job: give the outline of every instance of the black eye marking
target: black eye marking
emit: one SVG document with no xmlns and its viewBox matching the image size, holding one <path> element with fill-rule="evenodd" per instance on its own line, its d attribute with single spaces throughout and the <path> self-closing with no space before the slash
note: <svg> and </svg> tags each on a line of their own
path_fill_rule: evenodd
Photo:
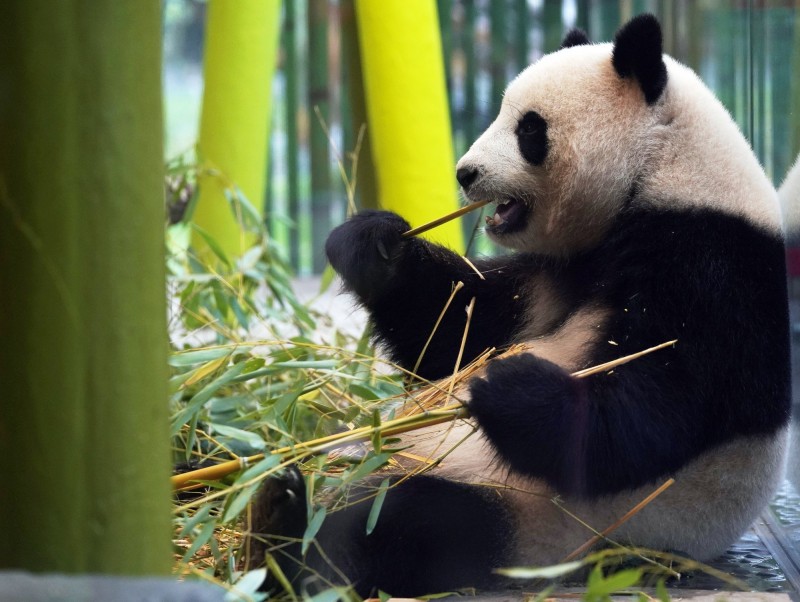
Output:
<svg viewBox="0 0 800 602">
<path fill-rule="evenodd" d="M 537 112 L 531 111 L 523 116 L 518 123 L 516 130 L 519 148 L 521 153 L 525 160 L 534 165 L 541 165 L 544 161 L 548 151 L 547 128 L 547 122 Z"/>
</svg>

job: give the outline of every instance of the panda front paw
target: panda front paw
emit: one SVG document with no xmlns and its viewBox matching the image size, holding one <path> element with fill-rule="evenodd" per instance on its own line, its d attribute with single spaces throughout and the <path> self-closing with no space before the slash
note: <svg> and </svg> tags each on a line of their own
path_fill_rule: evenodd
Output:
<svg viewBox="0 0 800 602">
<path fill-rule="evenodd" d="M 564 442 L 559 440 L 563 427 L 561 423 L 564 407 L 568 406 L 575 393 L 575 380 L 564 370 L 556 364 L 530 354 L 523 354 L 493 361 L 488 366 L 485 377 L 470 380 L 470 400 L 467 404 L 470 414 L 474 417 L 502 460 L 515 470 L 535 476 L 545 476 L 555 464 L 547 459 L 554 451 L 562 447 Z"/>
<path fill-rule="evenodd" d="M 336 228 L 330 233 L 325 246 L 326 255 L 333 268 L 342 278 L 347 288 L 353 292 L 366 302 L 383 293 L 393 276 L 393 263 L 402 251 L 402 247 L 414 241 L 403 239 L 402 234 L 410 228 L 410 224 L 393 212 L 369 210 L 358 213 Z"/>
</svg>

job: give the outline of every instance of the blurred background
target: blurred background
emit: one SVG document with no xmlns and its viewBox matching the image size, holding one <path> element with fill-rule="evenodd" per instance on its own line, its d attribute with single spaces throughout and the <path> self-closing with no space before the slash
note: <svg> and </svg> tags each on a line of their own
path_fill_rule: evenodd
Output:
<svg viewBox="0 0 800 602">
<path fill-rule="evenodd" d="M 565 32 L 572 27 L 583 28 L 593 41 L 610 41 L 620 24 L 640 12 L 654 12 L 664 27 L 666 52 L 693 68 L 729 109 L 775 184 L 780 184 L 800 147 L 800 119 L 795 118 L 800 104 L 800 79 L 791 75 L 800 71 L 798 0 L 438 0 L 437 6 L 455 159 L 460 156 L 492 120 L 498 109 L 505 86 L 518 72 L 544 54 L 557 49 Z M 270 231 L 300 276 L 321 272 L 325 265 L 320 250 L 327 232 L 346 217 L 346 190 L 336 161 L 356 148 L 359 130 L 366 121 L 359 54 L 369 50 L 359 47 L 353 0 L 288 0 L 282 3 L 277 67 L 272 80 L 272 104 L 266 198 L 249 200 L 262 207 Z M 190 153 L 197 139 L 203 92 L 203 50 L 208 4 L 202 0 L 164 0 L 164 76 L 167 160 Z M 361 206 L 376 206 L 378 195 L 368 144 L 361 145 L 355 198 Z M 473 236 L 476 217 L 461 220 L 470 253 L 492 251 L 487 240 Z"/>
</svg>

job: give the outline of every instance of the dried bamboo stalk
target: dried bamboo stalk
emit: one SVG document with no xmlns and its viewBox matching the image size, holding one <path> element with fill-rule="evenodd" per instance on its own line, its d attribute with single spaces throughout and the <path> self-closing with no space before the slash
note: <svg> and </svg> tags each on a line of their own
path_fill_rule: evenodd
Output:
<svg viewBox="0 0 800 602">
<path fill-rule="evenodd" d="M 484 206 L 492 201 L 487 200 L 483 200 L 471 203 L 451 213 L 436 219 L 432 221 L 407 231 L 402 234 L 403 237 L 409 237 L 416 236 L 450 221 Z"/>
<path fill-rule="evenodd" d="M 589 539 L 589 540 L 561 560 L 562 564 L 572 560 L 586 551 L 599 541 L 605 538 L 639 512 L 646 506 L 667 489 L 675 483 L 674 478 L 670 478 L 614 523 L 603 531 Z"/>
</svg>

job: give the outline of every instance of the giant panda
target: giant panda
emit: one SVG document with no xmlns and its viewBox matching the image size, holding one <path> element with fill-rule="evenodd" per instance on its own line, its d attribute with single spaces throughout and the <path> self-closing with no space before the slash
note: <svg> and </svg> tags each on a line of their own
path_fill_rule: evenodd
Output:
<svg viewBox="0 0 800 602">
<path fill-rule="evenodd" d="M 472 419 L 443 433 L 452 449 L 434 469 L 390 489 L 372 534 L 365 534 L 371 503 L 353 503 L 327 517 L 300 570 L 298 538 L 306 528 L 307 506 L 304 483 L 296 469 L 266 483 L 253 509 L 251 558 L 262 562 L 269 543 L 285 574 L 299 589 L 327 583 L 351 583 L 362 596 L 381 590 L 395 596 L 414 596 L 463 588 L 492 588 L 501 584 L 494 568 L 557 563 L 592 536 L 592 530 L 609 526 L 671 476 L 676 483 L 613 534 L 618 543 L 681 553 L 705 561 L 723 552 L 753 522 L 781 480 L 790 407 L 789 350 L 784 252 L 776 193 L 726 110 L 691 70 L 662 53 L 661 27 L 652 15 L 640 15 L 621 27 L 612 43 L 592 44 L 578 29 L 567 34 L 562 47 L 524 70 L 507 88 L 498 117 L 457 163 L 456 176 L 468 201 L 494 201 L 484 232 L 514 253 L 473 262 L 480 276 L 454 252 L 424 240 L 401 236 L 410 225 L 397 214 L 376 210 L 356 214 L 330 234 L 325 251 L 346 287 L 368 311 L 376 337 L 392 360 L 411 370 L 455 285 L 462 283 L 416 370 L 424 379 L 439 379 L 453 372 L 467 317 L 462 308 L 475 299 L 462 365 L 487 350 L 524 342 L 526 352 L 491 361 L 484 372 L 470 381 L 463 396 Z M 675 339 L 677 344 L 608 371 L 581 380 L 570 374 Z M 421 456 L 443 443 L 424 434 L 409 439 Z"/>
</svg>

